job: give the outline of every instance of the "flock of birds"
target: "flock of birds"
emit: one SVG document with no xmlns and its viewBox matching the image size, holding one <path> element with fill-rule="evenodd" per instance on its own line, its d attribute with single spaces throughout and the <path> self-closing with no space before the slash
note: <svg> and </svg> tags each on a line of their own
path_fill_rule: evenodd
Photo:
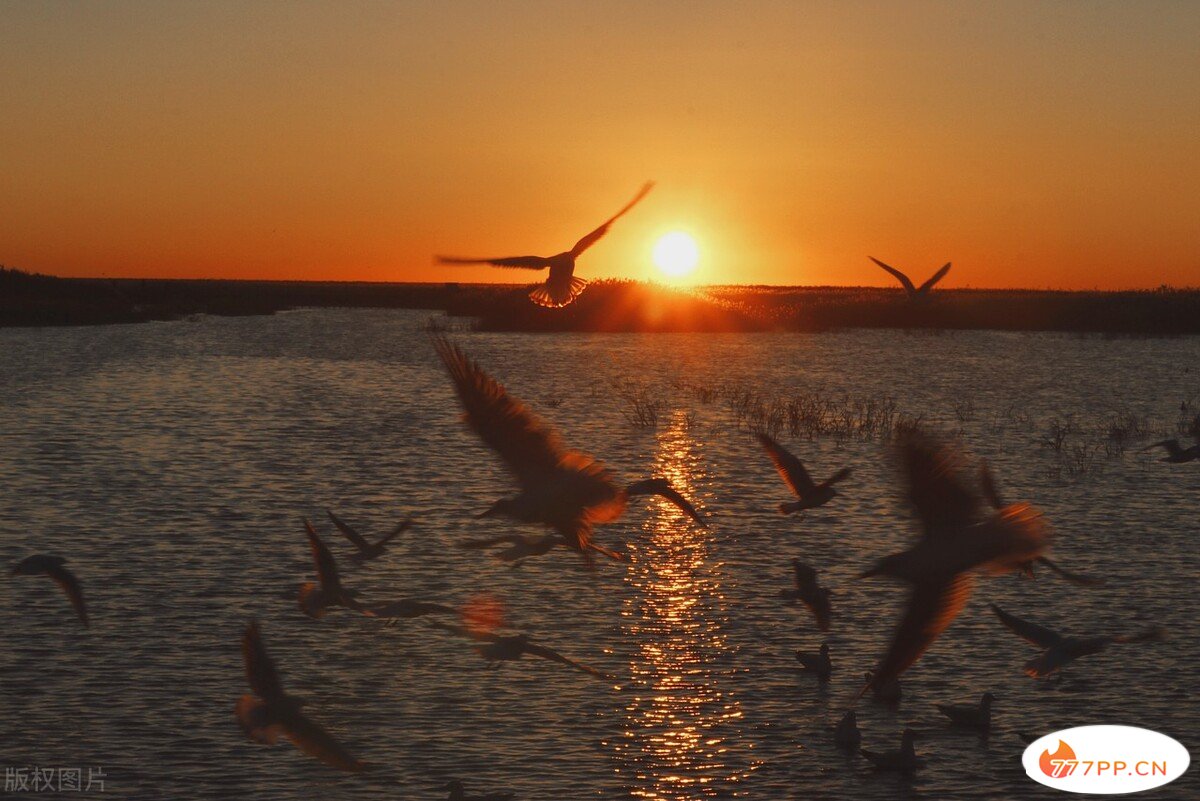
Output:
<svg viewBox="0 0 1200 801">
<path fill-rule="evenodd" d="M 916 430 L 900 436 L 898 450 L 904 493 L 921 534 L 909 549 L 882 557 L 858 577 L 887 577 L 908 585 L 909 593 L 893 635 L 855 700 L 868 692 L 880 702 L 897 704 L 901 695 L 900 676 L 914 665 L 964 608 L 980 575 L 1014 573 L 1032 576 L 1036 564 L 1075 584 L 1089 588 L 1103 582 L 1067 571 L 1046 557 L 1052 534 L 1041 513 L 1026 503 L 1004 503 L 986 463 L 971 471 L 960 451 L 927 432 Z M 603 462 L 566 446 L 560 436 L 448 339 L 436 335 L 432 341 L 464 410 L 464 422 L 498 455 L 518 485 L 518 493 L 496 501 L 478 517 L 501 517 L 537 530 L 461 542 L 464 549 L 494 549 L 495 557 L 513 564 L 560 550 L 573 551 L 592 569 L 597 555 L 616 561 L 628 560 L 621 551 L 596 541 L 595 527 L 619 519 L 633 498 L 656 494 L 671 503 L 699 527 L 706 524 L 698 510 L 661 476 L 623 485 Z M 470 641 L 490 668 L 528 656 L 554 662 L 612 683 L 614 676 L 567 657 L 525 635 L 497 633 L 503 617 L 493 609 L 461 608 L 410 597 L 369 606 L 343 585 L 334 556 L 310 521 L 303 521 L 318 581 L 302 584 L 296 597 L 302 613 L 316 619 L 337 608 L 388 621 L 440 615 L 429 627 Z M 241 642 L 248 692 L 235 703 L 235 714 L 246 737 L 270 745 L 284 736 L 305 753 L 336 769 L 357 771 L 369 768 L 304 712 L 304 699 L 286 693 L 256 620 L 248 622 Z M 1112 644 L 1148 642 L 1163 636 L 1157 627 L 1134 635 L 1067 636 L 990 606 L 1002 625 L 1041 651 L 1024 666 L 1033 678 L 1049 675 L 1075 659 L 1100 652 Z M 586 283 L 573 275 L 576 259 L 648 193 L 649 182 L 622 210 L 558 256 L 441 260 L 454 263 L 484 262 L 503 267 L 551 270 L 548 280 L 530 295 L 537 304 L 559 307 L 574 301 Z M 800 460 L 768 435 L 758 434 L 760 445 L 796 499 L 779 504 L 781 513 L 793 514 L 828 504 L 851 471 L 845 467 L 818 484 Z M 915 732 L 905 728 L 898 751 L 859 750 L 862 736 L 852 707 L 832 730 L 837 746 L 856 751 L 880 769 L 910 773 L 925 764 L 915 751 Z M 794 584 L 781 597 L 805 604 L 822 634 L 832 626 L 831 591 L 820 584 L 817 568 L 793 559 Z M 84 627 L 90 625 L 80 584 L 60 556 L 36 554 L 14 565 L 12 575 L 49 577 L 63 589 Z M 390 543 L 413 525 L 410 518 L 372 542 L 329 510 L 330 523 L 356 548 L 350 559 L 361 564 L 383 557 Z M 953 725 L 985 730 L 991 726 L 993 694 L 984 692 L 978 704 L 938 707 Z M 827 643 L 814 652 L 796 652 L 797 661 L 820 681 L 828 681 L 833 668 Z M 894 267 L 875 262 L 899 279 L 913 301 L 922 300 L 951 267 L 948 263 L 918 288 Z M 470 796 L 458 779 L 445 786 L 451 801 L 504 801 L 514 796 L 506 792 Z M 1175 439 L 1148 446 L 1166 448 L 1168 463 L 1200 459 L 1200 444 L 1184 450 Z"/>
<path fill-rule="evenodd" d="M 981 574 L 1031 574 L 1038 563 L 1078 586 L 1093 587 L 1103 582 L 1067 571 L 1046 557 L 1052 532 L 1042 515 L 1028 503 L 1004 503 L 986 462 L 971 472 L 959 450 L 927 432 L 914 430 L 899 437 L 898 452 L 904 491 L 921 535 L 909 549 L 880 558 L 858 578 L 887 577 L 908 585 L 909 593 L 893 635 L 855 700 L 868 692 L 886 704 L 900 701 L 900 676 L 914 665 L 962 610 Z M 699 526 L 706 526 L 703 516 L 662 477 L 623 485 L 601 461 L 566 446 L 558 435 L 452 342 L 436 335 L 432 342 L 463 407 L 465 423 L 499 456 L 516 482 L 519 491 L 494 503 L 478 517 L 501 517 L 542 530 L 538 533 L 503 535 L 461 543 L 467 550 L 506 546 L 494 556 L 514 564 L 559 550 L 573 551 L 592 569 L 596 554 L 620 562 L 627 556 L 596 541 L 595 526 L 617 520 L 634 497 L 658 494 Z M 558 653 L 522 634 L 497 634 L 502 616 L 492 609 L 460 609 L 411 597 L 369 606 L 343 585 L 334 556 L 310 521 L 303 521 L 318 581 L 302 584 L 296 597 L 301 612 L 316 619 L 337 608 L 388 621 L 441 615 L 430 627 L 471 641 L 490 668 L 528 656 L 555 662 L 612 683 L 615 677 Z M 369 768 L 303 711 L 304 700 L 285 692 L 256 620 L 250 620 L 241 638 L 248 692 L 237 701 L 234 711 L 245 735 L 252 741 L 273 744 L 282 736 L 323 763 L 348 772 Z M 1100 652 L 1112 644 L 1148 642 L 1163 636 L 1157 627 L 1135 635 L 1067 636 L 990 606 L 1003 626 L 1041 650 L 1024 668 L 1033 678 L 1049 675 L 1075 659 Z M 800 460 L 767 434 L 757 434 L 762 448 L 796 499 L 779 504 L 780 513 L 792 514 L 823 506 L 838 496 L 835 486 L 851 474 L 847 467 L 817 484 Z M 822 634 L 832 626 L 831 591 L 819 583 L 818 569 L 794 559 L 794 588 L 782 591 L 782 598 L 805 604 Z M 80 583 L 59 556 L 37 554 L 14 565 L 13 575 L 47 576 L 61 586 L 85 627 L 89 622 Z M 369 539 L 328 510 L 331 524 L 355 549 L 350 559 L 361 564 L 385 556 L 389 544 L 413 524 L 410 518 L 376 540 Z M 878 769 L 913 772 L 925 764 L 915 751 L 913 730 L 904 730 L 898 751 L 859 750 Z M 992 693 L 984 693 L 978 704 L 938 707 L 952 724 L 985 730 L 991 726 Z M 827 643 L 816 652 L 795 653 L 802 667 L 824 683 L 833 671 Z M 852 707 L 834 728 L 833 739 L 842 748 L 858 751 L 862 736 Z M 507 792 L 470 797 L 458 781 L 446 786 L 452 801 L 512 798 Z"/>
</svg>

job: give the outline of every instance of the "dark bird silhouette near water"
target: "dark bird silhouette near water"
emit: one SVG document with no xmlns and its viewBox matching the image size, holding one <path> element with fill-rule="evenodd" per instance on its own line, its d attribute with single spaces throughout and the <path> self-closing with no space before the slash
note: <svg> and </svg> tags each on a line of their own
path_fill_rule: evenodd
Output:
<svg viewBox="0 0 1200 801">
<path fill-rule="evenodd" d="M 374 543 L 370 542 L 352 527 L 337 517 L 332 511 L 327 509 L 326 513 L 330 520 L 343 536 L 348 540 L 358 549 L 356 553 L 351 555 L 350 559 L 357 562 L 369 561 L 379 557 L 383 554 L 388 543 L 397 536 L 410 528 L 412 523 L 411 518 L 405 519 L 387 534 Z"/>
<path fill-rule="evenodd" d="M 860 750 L 861 755 L 874 765 L 877 770 L 884 770 L 905 773 L 911 773 L 925 765 L 925 760 L 916 755 L 914 743 L 915 735 L 912 729 L 906 728 L 903 732 L 900 750 L 885 752 L 876 752 L 865 749 Z"/>
<path fill-rule="evenodd" d="M 1160 461 L 1171 463 L 1186 463 L 1191 461 L 1200 460 L 1200 441 L 1186 449 L 1181 446 L 1178 439 L 1173 438 L 1154 443 L 1142 449 L 1143 451 L 1152 449 L 1156 447 L 1162 447 L 1167 451 L 1167 455 L 1161 458 Z"/>
<path fill-rule="evenodd" d="M 1086 576 L 1068 571 L 1044 555 L 1022 564 L 1019 569 L 1022 576 L 1029 578 L 1035 578 L 1034 569 L 1035 564 L 1039 563 L 1068 582 L 1079 586 L 1092 588 L 1102 586 L 1106 583 L 1104 579 Z M 997 483 L 986 461 L 981 463 L 980 478 L 981 487 L 985 498 L 993 509 L 1000 510 L 1006 506 L 999 492 Z"/>
<path fill-rule="evenodd" d="M 830 680 L 832 668 L 828 644 L 822 644 L 817 653 L 805 652 L 799 650 L 795 651 L 795 657 L 805 670 L 812 673 L 823 683 Z"/>
<path fill-rule="evenodd" d="M 1040 514 L 1027 504 L 1011 505 L 983 518 L 980 494 L 966 479 L 959 452 L 919 431 L 906 435 L 901 441 L 901 458 L 908 498 L 921 528 L 921 539 L 907 551 L 882 558 L 861 577 L 882 575 L 899 579 L 911 585 L 908 601 L 891 642 L 863 692 L 897 678 L 916 661 L 962 610 L 971 594 L 975 572 L 1008 573 L 1040 555 L 1050 536 Z"/>
<path fill-rule="evenodd" d="M 411 619 L 431 614 L 457 614 L 457 609 L 438 603 L 406 598 L 365 608 L 362 613 L 367 616 L 390 620 Z"/>
<path fill-rule="evenodd" d="M 861 742 L 861 733 L 857 726 L 857 718 L 855 710 L 848 710 L 836 726 L 834 732 L 834 742 L 840 748 L 847 750 L 853 750 L 858 748 Z"/>
<path fill-rule="evenodd" d="M 538 270 L 549 268 L 549 275 L 545 283 L 533 290 L 529 296 L 532 301 L 541 306 L 557 308 L 565 306 L 574 301 L 586 286 L 586 281 L 573 275 L 577 258 L 606 234 L 612 224 L 636 205 L 654 186 L 653 182 L 647 182 L 630 202 L 608 220 L 576 242 L 570 250 L 549 257 L 535 256 L 525 256 L 486 258 L 470 258 L 438 256 L 438 261 L 443 264 L 487 264 L 498 267 Z"/>
<path fill-rule="evenodd" d="M 902 272 L 873 257 L 869 257 L 874 263 L 893 276 L 901 283 L 907 294 L 908 300 L 913 303 L 917 303 L 927 300 L 933 287 L 948 273 L 952 264 L 948 262 L 919 287 L 914 286 L 911 280 Z"/>
<path fill-rule="evenodd" d="M 816 484 L 809 475 L 802 462 L 765 433 L 759 433 L 757 436 L 779 474 L 797 497 L 798 501 L 781 503 L 779 507 L 781 513 L 787 514 L 822 506 L 838 494 L 833 485 L 846 479 L 851 473 L 850 468 L 844 468 L 820 484 Z"/>
<path fill-rule="evenodd" d="M 516 797 L 514 792 L 503 791 L 491 792 L 478 795 L 468 795 L 462 781 L 454 779 L 442 788 L 450 792 L 447 801 L 511 801 Z"/>
<path fill-rule="evenodd" d="M 549 648 L 536 643 L 529 637 L 523 634 L 503 636 L 489 631 L 432 620 L 429 625 L 482 643 L 476 647 L 479 653 L 486 661 L 489 669 L 497 669 L 504 661 L 516 661 L 526 654 L 564 665 L 605 680 L 614 680 L 612 676 L 584 664 L 568 658 Z"/>
<path fill-rule="evenodd" d="M 65 566 L 66 559 L 59 556 L 40 554 L 27 557 L 13 566 L 11 576 L 45 576 L 56 582 L 66 595 L 84 627 L 89 629 L 90 625 L 83 596 L 78 580 Z"/>
<path fill-rule="evenodd" d="M 937 704 L 937 709 L 954 724 L 960 726 L 984 730 L 990 729 L 991 719 L 991 709 L 995 699 L 992 693 L 988 692 L 983 694 L 978 704 L 959 705 Z"/>
<path fill-rule="evenodd" d="M 873 681 L 874 674 L 869 671 L 864 674 L 864 680 L 867 686 L 871 688 L 873 698 L 882 703 L 893 706 L 898 705 L 902 698 L 902 689 L 898 679 L 891 679 L 890 681 L 877 683 Z"/>
<path fill-rule="evenodd" d="M 592 551 L 619 561 L 624 557 L 593 542 L 593 525 L 614 521 L 625 511 L 629 497 L 654 494 L 666 498 L 699 525 L 705 525 L 693 506 L 673 489 L 664 478 L 655 478 L 620 487 L 607 467 L 592 457 L 564 447 L 559 436 L 446 338 L 434 337 L 434 346 L 449 374 L 465 410 L 464 421 L 500 456 L 521 487 L 518 495 L 497 501 L 479 517 L 503 516 L 520 522 L 544 525 L 561 537 L 566 547 L 581 553 L 590 564 Z"/>
<path fill-rule="evenodd" d="M 251 620 L 242 637 L 242 648 L 246 677 L 252 693 L 243 695 L 235 705 L 235 714 L 245 734 L 250 741 L 274 745 L 282 734 L 303 752 L 334 768 L 346 771 L 358 771 L 368 768 L 366 764 L 356 759 L 331 735 L 300 711 L 306 702 L 301 698 L 285 694 L 274 662 L 267 653 L 256 621 Z"/>
<path fill-rule="evenodd" d="M 829 632 L 831 612 L 830 592 L 827 588 L 819 586 L 815 569 L 797 559 L 792 559 L 795 588 L 781 591 L 781 597 L 787 600 L 798 600 L 804 603 L 812 613 L 821 632 Z"/>
<path fill-rule="evenodd" d="M 362 612 L 363 608 L 341 584 L 335 560 L 331 553 L 309 522 L 305 519 L 304 523 L 318 577 L 319 584 L 308 582 L 299 587 L 299 608 L 307 615 L 314 618 L 321 618 L 330 607 L 340 606 L 356 611 Z"/>
<path fill-rule="evenodd" d="M 1019 618 L 1006 612 L 994 604 L 990 608 L 1003 624 L 1016 635 L 1043 650 L 1041 654 L 1024 665 L 1025 674 L 1035 678 L 1046 676 L 1078 658 L 1103 652 L 1111 643 L 1132 644 L 1159 641 L 1164 636 L 1161 628 L 1153 627 L 1134 635 L 1110 635 L 1084 638 L 1064 636 L 1044 627 Z"/>
<path fill-rule="evenodd" d="M 518 567 L 527 558 L 543 555 L 557 547 L 573 548 L 563 536 L 556 534 L 535 535 L 505 534 L 492 537 L 470 540 L 460 543 L 461 548 L 475 550 L 486 549 L 502 544 L 510 546 L 495 553 L 495 558 L 511 563 L 511 567 Z"/>
</svg>

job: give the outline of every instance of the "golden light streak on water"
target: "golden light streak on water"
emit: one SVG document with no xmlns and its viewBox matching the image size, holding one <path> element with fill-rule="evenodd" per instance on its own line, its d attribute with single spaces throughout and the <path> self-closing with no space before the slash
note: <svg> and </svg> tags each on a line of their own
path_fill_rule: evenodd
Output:
<svg viewBox="0 0 1200 801">
<path fill-rule="evenodd" d="M 623 611 L 625 633 L 630 641 L 642 643 L 630 663 L 631 685 L 623 742 L 616 743 L 617 767 L 633 797 L 652 799 L 687 799 L 738 796 L 736 785 L 751 768 L 737 767 L 729 752 L 747 747 L 739 736 L 742 711 L 737 700 L 722 687 L 720 661 L 729 648 L 723 631 L 725 608 L 718 565 L 711 560 L 708 531 L 692 524 L 667 502 L 656 498 L 656 508 L 643 525 L 643 538 L 634 551 L 626 579 L 636 590 Z M 691 437 L 685 413 L 677 411 L 668 425 L 660 428 L 654 476 L 665 476 L 685 497 L 696 498 L 703 473 L 699 444 Z"/>
</svg>

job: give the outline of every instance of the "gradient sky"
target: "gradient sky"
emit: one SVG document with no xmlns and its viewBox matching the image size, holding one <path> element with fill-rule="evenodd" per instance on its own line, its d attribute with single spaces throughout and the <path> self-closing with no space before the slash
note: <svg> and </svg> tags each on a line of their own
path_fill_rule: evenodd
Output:
<svg viewBox="0 0 1200 801">
<path fill-rule="evenodd" d="M 558 253 L 621 206 L 647 178 L 659 181 L 656 190 L 580 261 L 582 277 L 662 278 L 649 257 L 657 236 L 676 228 L 693 234 L 703 251 L 698 283 L 889 284 L 866 257 L 872 254 L 922 278 L 949 259 L 955 264 L 944 286 L 1102 288 L 1200 285 L 1200 6 L 1193 2 L 730 3 L 686 2 L 106 3 L 0 3 L 0 264 L 63 275 L 399 280 L 533 280 L 529 273 L 433 265 L 433 252 L 489 256 Z"/>
</svg>

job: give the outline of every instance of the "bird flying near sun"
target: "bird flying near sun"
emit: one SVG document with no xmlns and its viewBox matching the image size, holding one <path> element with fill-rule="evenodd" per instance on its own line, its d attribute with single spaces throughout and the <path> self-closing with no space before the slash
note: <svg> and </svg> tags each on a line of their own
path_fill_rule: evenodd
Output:
<svg viewBox="0 0 1200 801">
<path fill-rule="evenodd" d="M 648 181 L 630 202 L 600 226 L 583 237 L 569 250 L 550 257 L 526 256 L 487 258 L 469 258 L 438 256 L 437 260 L 443 264 L 488 264 L 499 267 L 540 270 L 549 267 L 549 276 L 545 282 L 530 292 L 530 299 L 539 305 L 556 308 L 565 306 L 574 301 L 583 290 L 587 282 L 573 275 L 576 259 L 586 250 L 607 233 L 609 226 L 626 213 L 644 197 L 655 184 Z"/>
<path fill-rule="evenodd" d="M 653 257 L 654 262 L 662 272 L 671 277 L 678 278 L 691 273 L 695 268 L 699 259 L 699 250 L 695 240 L 688 234 L 677 230 L 666 234 L 658 240 L 654 248 Z"/>
</svg>

